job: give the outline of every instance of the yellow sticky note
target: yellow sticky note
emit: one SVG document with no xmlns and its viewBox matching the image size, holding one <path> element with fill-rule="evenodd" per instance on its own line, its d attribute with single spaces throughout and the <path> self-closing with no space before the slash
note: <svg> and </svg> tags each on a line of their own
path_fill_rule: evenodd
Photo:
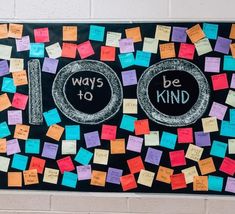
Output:
<svg viewBox="0 0 235 214">
<path fill-rule="evenodd" d="M 48 130 L 46 134 L 46 136 L 47 136 L 57 141 L 59 141 L 64 131 L 64 128 L 63 127 L 56 124 L 52 125 L 51 125 Z"/>
<path fill-rule="evenodd" d="M 208 158 L 198 161 L 199 167 L 202 175 L 208 174 L 216 171 L 214 163 L 212 157 L 211 157 L 209 158 Z"/>
<path fill-rule="evenodd" d="M 10 67 L 9 71 L 12 72 L 22 71 L 24 68 L 24 60 L 19 58 L 11 58 L 10 61 Z"/>
<path fill-rule="evenodd" d="M 22 172 L 8 172 L 8 187 L 21 187 L 22 185 Z"/>
<path fill-rule="evenodd" d="M 202 122 L 203 130 L 205 133 L 211 132 L 215 132 L 218 131 L 218 127 L 217 118 L 215 117 L 208 117 L 206 118 L 202 118 Z"/>
<path fill-rule="evenodd" d="M 8 36 L 12 38 L 20 38 L 22 37 L 23 29 L 23 25 L 21 24 L 15 24 L 11 23 L 13 24 L 9 24 L 9 31 Z"/>
<path fill-rule="evenodd" d="M 47 53 L 50 59 L 51 58 L 55 59 L 61 57 L 62 53 L 62 50 L 60 45 L 57 41 L 57 43 L 55 43 L 51 45 L 50 45 L 45 48 Z"/>
<path fill-rule="evenodd" d="M 187 30 L 186 31 L 187 34 L 192 42 L 193 43 L 195 43 L 200 40 L 204 38 L 205 36 L 205 35 L 200 25 L 198 24 L 195 25 Z"/>
<path fill-rule="evenodd" d="M 144 137 L 144 142 L 145 146 L 158 146 L 159 144 L 159 131 L 150 131 L 150 132 L 149 134 L 145 134 Z"/>
<path fill-rule="evenodd" d="M 5 172 L 7 172 L 9 167 L 10 160 L 11 159 L 6 157 L 0 156 L 0 171 Z"/>
<path fill-rule="evenodd" d="M 6 139 L 4 138 L 5 139 L 0 139 L 0 153 L 6 153 Z"/>
<path fill-rule="evenodd" d="M 105 186 L 106 176 L 107 173 L 102 171 L 92 170 L 91 182 L 90 183 L 91 185 L 100 186 L 104 187 Z"/>
<path fill-rule="evenodd" d="M 94 152 L 94 156 L 93 163 L 105 165 L 107 165 L 108 161 L 109 154 L 109 150 L 99 149 L 95 149 Z"/>
<path fill-rule="evenodd" d="M 176 56 L 175 52 L 175 48 L 174 43 L 164 43 L 166 44 L 161 44 L 159 45 L 160 51 L 160 55 L 161 59 L 172 58 L 174 58 Z"/>
<path fill-rule="evenodd" d="M 174 171 L 175 170 L 166 167 L 160 166 L 159 167 L 157 175 L 156 180 L 166 183 L 170 184 L 171 182 L 171 175 L 173 175 Z"/>
<path fill-rule="evenodd" d="M 144 40 L 143 47 L 143 51 L 152 53 L 156 54 L 158 50 L 158 46 L 159 40 L 155 38 L 151 38 L 145 37 Z"/>
<path fill-rule="evenodd" d="M 225 103 L 235 108 L 235 91 L 231 90 L 229 90 Z"/>
<path fill-rule="evenodd" d="M 193 180 L 193 190 L 196 191 L 208 191 L 208 176 L 195 176 Z"/>
<path fill-rule="evenodd" d="M 135 44 L 136 41 L 137 42 L 141 42 L 142 40 L 141 34 L 140 27 L 133 27 L 135 28 L 131 28 L 125 29 L 126 37 L 127 38 L 131 38 Z"/>
<path fill-rule="evenodd" d="M 23 171 L 24 184 L 27 185 L 37 184 L 39 183 L 37 170 L 35 169 L 31 169 L 33 170 L 27 170 Z"/>
<path fill-rule="evenodd" d="M 125 139 L 114 139 L 116 140 L 111 140 L 110 143 L 111 150 L 111 154 L 125 154 L 126 150 L 125 152 Z"/>
<path fill-rule="evenodd" d="M 63 26 L 63 41 L 77 41 L 77 26 Z"/>
<path fill-rule="evenodd" d="M 4 45 L 0 44 L 0 59 L 10 60 L 11 56 L 12 48 L 12 46 Z"/>
<path fill-rule="evenodd" d="M 195 43 L 195 47 L 198 55 L 200 56 L 208 53 L 212 51 L 212 48 L 210 42 L 208 38 L 203 38 L 205 39 L 202 39 Z"/>
<path fill-rule="evenodd" d="M 152 172 L 147 170 L 143 170 L 143 168 L 140 172 L 137 182 L 137 183 L 141 184 L 145 186 L 151 187 L 153 182 L 154 176 L 155 174 Z"/>
<path fill-rule="evenodd" d="M 76 154 L 77 152 L 77 144 L 76 140 L 62 140 L 62 149 L 61 153 L 64 155 L 71 154 Z"/>
<path fill-rule="evenodd" d="M 28 83 L 26 70 L 21 71 L 15 72 L 12 73 L 14 84 L 16 86 L 27 85 Z"/>
<path fill-rule="evenodd" d="M 198 176 L 197 168 L 194 166 L 181 170 L 182 173 L 184 173 L 186 182 L 186 184 L 192 183 L 193 181 L 194 176 Z"/>
<path fill-rule="evenodd" d="M 191 160 L 198 162 L 200 159 L 202 155 L 204 149 L 198 146 L 192 144 L 191 143 L 188 147 L 185 157 Z"/>
<path fill-rule="evenodd" d="M 7 24 L 0 24 L 0 39 L 8 38 L 8 29 Z"/>
<path fill-rule="evenodd" d="M 14 138 L 18 139 L 27 140 L 28 138 L 30 127 L 31 126 L 26 125 L 18 124 L 17 123 L 15 127 Z"/>
<path fill-rule="evenodd" d="M 11 105 L 11 103 L 7 94 L 5 93 L 1 95 L 0 96 L 0 111 L 2 111 L 10 107 Z"/>
<path fill-rule="evenodd" d="M 137 106 L 137 99 L 123 99 L 123 113 L 126 114 L 136 114 L 138 113 Z"/>
<path fill-rule="evenodd" d="M 46 167 L 44 171 L 43 182 L 47 183 L 56 184 L 57 184 L 58 181 L 59 171 L 60 170 L 49 168 Z"/>
<path fill-rule="evenodd" d="M 231 39 L 235 39 L 235 24 L 232 24 L 231 27 L 229 38 Z"/>
<path fill-rule="evenodd" d="M 231 154 L 235 154 L 235 139 L 228 139 L 228 153 Z"/>
<path fill-rule="evenodd" d="M 122 33 L 121 35 L 121 33 L 108 31 L 107 33 L 106 40 L 106 44 L 104 45 L 114 47 L 119 47 L 119 41 L 121 38 Z"/>
<path fill-rule="evenodd" d="M 171 28 L 170 26 L 158 25 L 157 24 L 155 34 L 155 38 L 162 41 L 169 41 L 170 39 Z"/>
</svg>

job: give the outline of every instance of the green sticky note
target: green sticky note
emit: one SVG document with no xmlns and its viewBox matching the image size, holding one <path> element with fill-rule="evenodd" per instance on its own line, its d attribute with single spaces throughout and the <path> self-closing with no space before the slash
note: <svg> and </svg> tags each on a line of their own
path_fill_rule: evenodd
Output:
<svg viewBox="0 0 235 214">
<path fill-rule="evenodd" d="M 223 187 L 223 179 L 222 177 L 209 175 L 208 178 L 208 190 L 217 191 L 221 192 Z"/>
<path fill-rule="evenodd" d="M 14 93 L 16 92 L 16 85 L 15 87 L 14 82 L 12 78 L 4 77 L 3 79 L 1 91 L 5 92 Z"/>
<path fill-rule="evenodd" d="M 78 125 L 66 125 L 65 128 L 65 136 L 66 140 L 80 140 L 80 126 Z"/>
<path fill-rule="evenodd" d="M 77 155 L 76 155 L 74 160 L 83 165 L 88 165 L 93 155 L 93 153 L 81 147 L 78 152 Z"/>
<path fill-rule="evenodd" d="M 62 184 L 62 185 L 73 188 L 76 188 L 77 182 L 78 179 L 77 174 L 70 172 L 65 171 L 63 175 Z"/>
<path fill-rule="evenodd" d="M 28 157 L 24 155 L 16 154 L 14 154 L 12 163 L 11 167 L 15 169 L 22 170 L 26 170 L 27 165 L 28 161 Z"/>
<path fill-rule="evenodd" d="M 25 153 L 35 154 L 39 154 L 40 152 L 40 139 L 27 139 L 25 142 Z"/>
<path fill-rule="evenodd" d="M 227 148 L 227 144 L 219 141 L 214 140 L 211 148 L 210 155 L 212 155 L 218 157 L 224 158 L 226 153 Z"/>
<path fill-rule="evenodd" d="M 122 120 L 120 126 L 120 128 L 128 131 L 133 132 L 134 130 L 134 124 L 137 119 L 136 117 L 131 116 L 127 115 L 123 115 Z"/>
</svg>

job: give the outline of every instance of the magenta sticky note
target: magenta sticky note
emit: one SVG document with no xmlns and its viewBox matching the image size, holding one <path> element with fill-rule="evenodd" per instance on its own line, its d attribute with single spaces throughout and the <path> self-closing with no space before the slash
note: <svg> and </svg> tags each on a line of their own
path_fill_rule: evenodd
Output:
<svg viewBox="0 0 235 214">
<path fill-rule="evenodd" d="M 215 102 L 213 102 L 212 106 L 209 113 L 209 116 L 214 117 L 215 117 L 220 120 L 223 120 L 226 113 L 228 107 L 222 104 Z"/>
<path fill-rule="evenodd" d="M 11 125 L 22 124 L 22 111 L 20 110 L 9 110 L 7 111 L 8 119 L 8 124 Z"/>
<path fill-rule="evenodd" d="M 213 72 L 217 73 L 220 72 L 220 64 L 221 58 L 217 57 L 205 57 L 205 69 L 204 67 L 205 72 Z"/>
</svg>

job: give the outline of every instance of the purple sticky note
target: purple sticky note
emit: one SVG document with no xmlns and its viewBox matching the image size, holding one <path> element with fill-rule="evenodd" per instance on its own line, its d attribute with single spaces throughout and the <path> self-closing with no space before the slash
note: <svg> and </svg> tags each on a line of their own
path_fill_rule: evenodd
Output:
<svg viewBox="0 0 235 214">
<path fill-rule="evenodd" d="M 141 151 L 142 146 L 143 142 L 143 138 L 138 137 L 130 135 L 129 136 L 127 146 L 127 150 L 136 152 L 140 153 Z"/>
<path fill-rule="evenodd" d="M 22 124 L 22 111 L 20 110 L 9 110 L 8 112 L 7 110 L 8 118 L 8 124 L 11 125 Z"/>
<path fill-rule="evenodd" d="M 51 159 L 55 159 L 57 154 L 58 149 L 58 145 L 56 144 L 45 142 L 43 147 L 42 156 L 43 157 L 49 158 Z"/>
<path fill-rule="evenodd" d="M 145 162 L 150 163 L 155 165 L 159 165 L 161 159 L 162 153 L 162 151 L 156 149 L 150 148 L 148 148 L 147 153 L 145 158 Z"/>
<path fill-rule="evenodd" d="M 174 42 L 178 42 L 185 43 L 187 39 L 187 35 L 186 32 L 187 28 L 181 27 L 173 27 L 172 34 L 172 38 L 170 39 Z"/>
<path fill-rule="evenodd" d="M 205 72 L 213 72 L 217 73 L 220 72 L 220 64 L 221 58 L 217 57 L 205 57 Z"/>
<path fill-rule="evenodd" d="M 116 184 L 120 184 L 120 177 L 122 176 L 123 172 L 123 170 L 118 169 L 109 167 L 108 170 L 106 181 L 106 182 Z"/>
<path fill-rule="evenodd" d="M 127 53 L 134 52 L 134 46 L 133 39 L 127 38 L 119 40 L 120 53 Z"/>
<path fill-rule="evenodd" d="M 13 140 L 8 140 L 6 144 L 7 152 L 7 154 L 8 156 L 16 153 L 20 153 L 21 151 L 19 145 L 19 143 L 17 139 L 11 139 Z"/>
<path fill-rule="evenodd" d="M 92 131 L 94 132 L 85 133 L 84 136 L 87 149 L 88 148 L 99 146 L 100 146 L 100 139 L 98 131 Z"/>
<path fill-rule="evenodd" d="M 227 180 L 226 184 L 225 191 L 235 193 L 235 178 L 232 177 L 228 177 Z"/>
<path fill-rule="evenodd" d="M 205 133 L 202 131 L 198 132 L 195 132 L 195 144 L 200 147 L 207 146 L 211 146 L 211 144 L 210 133 Z"/>
<path fill-rule="evenodd" d="M 218 37 L 215 45 L 214 51 L 216 51 L 222 53 L 227 54 L 229 53 L 230 45 L 232 41 L 232 40 L 222 37 Z"/>
<path fill-rule="evenodd" d="M 42 70 L 44 72 L 46 72 L 54 74 L 56 73 L 59 60 L 58 59 L 54 59 L 46 57 L 44 59 Z"/>
<path fill-rule="evenodd" d="M 29 36 L 23 36 L 22 38 L 18 39 L 16 39 L 16 46 L 17 52 L 26 51 L 30 49 L 30 40 Z"/>
<path fill-rule="evenodd" d="M 91 165 L 86 165 L 82 166 L 78 166 L 76 167 L 78 176 L 78 180 L 87 180 L 91 179 Z"/>
<path fill-rule="evenodd" d="M 227 110 L 227 106 L 221 104 L 216 102 L 213 102 L 209 115 L 210 116 L 215 117 L 220 120 L 223 120 Z"/>
<path fill-rule="evenodd" d="M 232 74 L 231 83 L 230 84 L 230 88 L 231 88 L 235 89 L 235 74 Z"/>
<path fill-rule="evenodd" d="M 137 83 L 137 81 L 136 70 L 127 70 L 129 71 L 125 71 L 121 72 L 122 77 L 123 85 L 124 86 L 136 85 Z"/>
<path fill-rule="evenodd" d="M 3 60 L 1 61 L 0 62 L 0 76 L 5 76 L 3 75 L 9 74 L 9 67 L 7 61 L 8 60 Z"/>
</svg>

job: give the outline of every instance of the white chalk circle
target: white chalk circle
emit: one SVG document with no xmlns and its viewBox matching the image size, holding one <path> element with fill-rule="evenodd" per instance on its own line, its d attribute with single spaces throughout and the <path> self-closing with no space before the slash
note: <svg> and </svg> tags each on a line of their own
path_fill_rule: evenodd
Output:
<svg viewBox="0 0 235 214">
<path fill-rule="evenodd" d="M 155 64 L 145 70 L 141 76 L 138 83 L 137 88 L 137 93 L 138 101 L 141 107 L 148 117 L 155 122 L 162 125 L 167 126 L 173 127 L 186 126 L 195 123 L 198 119 L 202 117 L 207 108 L 209 102 L 210 96 L 210 88 L 208 82 L 206 78 L 200 69 L 194 64 L 188 61 L 181 59 L 168 59 Z M 198 98 L 194 105 L 190 109 L 190 110 L 185 113 L 181 115 L 174 116 L 165 114 L 161 112 L 156 108 L 154 106 L 150 100 L 148 93 L 149 84 L 154 77 L 166 71 L 179 72 L 186 72 L 191 75 L 197 82 L 199 89 L 199 93 Z"/>
<path fill-rule="evenodd" d="M 122 104 L 123 96 L 123 92 L 122 88 L 121 83 L 116 73 L 106 64 L 99 61 L 93 60 L 79 60 L 70 63 L 62 68 L 58 73 L 55 78 L 52 87 L 52 95 L 55 103 L 59 110 L 68 118 L 78 123 L 85 124 L 98 124 L 114 116 L 119 110 Z M 111 98 L 108 104 L 101 110 L 95 113 L 91 114 L 85 113 L 74 108 L 68 100 L 65 91 L 65 86 L 69 78 L 74 74 L 78 72 L 91 72 L 98 73 L 104 76 L 108 82 L 111 90 Z"/>
</svg>

